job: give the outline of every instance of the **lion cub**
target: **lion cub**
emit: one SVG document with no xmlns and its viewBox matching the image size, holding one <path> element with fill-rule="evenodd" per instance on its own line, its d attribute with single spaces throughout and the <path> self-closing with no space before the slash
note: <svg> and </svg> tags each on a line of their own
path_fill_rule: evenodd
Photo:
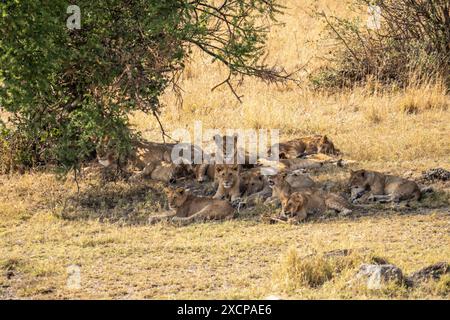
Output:
<svg viewBox="0 0 450 320">
<path fill-rule="evenodd" d="M 336 148 L 331 140 L 325 135 L 313 135 L 291 140 L 286 142 L 283 142 L 273 146 L 269 150 L 269 155 L 276 146 L 278 146 L 279 158 L 282 159 L 292 159 L 302 157 L 308 155 L 320 153 L 331 155 L 336 155 L 336 156 L 340 154 L 340 150 Z"/>
<path fill-rule="evenodd" d="M 221 199 L 223 198 L 230 199 L 232 202 L 240 198 L 241 191 L 240 190 L 240 165 L 235 164 L 231 165 L 217 164 L 215 167 L 215 177 L 218 184 L 218 188 L 216 193 L 213 198 L 216 199 Z"/>
<path fill-rule="evenodd" d="M 308 176 L 303 174 L 291 173 L 284 171 L 274 176 L 268 178 L 268 182 L 271 187 L 273 191 L 272 198 L 278 198 L 281 202 L 283 195 L 289 195 L 294 192 L 307 190 L 312 189 L 317 189 L 317 184 Z"/>
<path fill-rule="evenodd" d="M 215 165 L 212 163 L 205 163 L 201 164 L 195 164 L 191 165 L 191 170 L 194 174 L 195 178 L 198 182 L 202 183 L 209 180 L 215 182 Z"/>
<path fill-rule="evenodd" d="M 132 141 L 132 149 L 128 159 L 129 164 L 140 170 L 144 170 L 149 164 L 158 161 L 162 161 L 171 162 L 171 152 L 175 144 L 165 144 L 136 139 Z M 110 139 L 107 137 L 102 140 L 101 145 L 96 150 L 98 162 L 104 167 L 108 167 L 118 162 L 116 151 L 110 143 Z"/>
<path fill-rule="evenodd" d="M 254 168 L 247 171 L 245 171 L 240 174 L 240 190 L 242 195 L 246 197 L 257 193 L 263 190 L 268 187 L 267 182 L 265 178 L 261 173 L 260 168 Z"/>
<path fill-rule="evenodd" d="M 319 190 L 315 191 L 295 192 L 289 195 L 285 194 L 282 195 L 282 207 L 281 216 L 286 217 L 293 222 L 299 222 L 305 219 L 308 214 L 317 213 L 322 213 L 327 210 L 331 209 L 346 215 L 352 212 L 350 205 L 344 198 L 336 194 Z"/>
<path fill-rule="evenodd" d="M 417 184 L 413 181 L 398 177 L 384 174 L 379 172 L 366 170 L 358 170 L 356 171 L 352 171 L 349 179 L 349 185 L 351 192 L 351 198 L 352 202 L 358 201 L 363 202 L 368 200 L 372 200 L 384 202 L 399 202 L 405 200 L 420 200 L 421 192 Z"/>
<path fill-rule="evenodd" d="M 132 142 L 132 148 L 131 152 L 128 156 L 126 163 L 127 171 L 137 172 L 131 176 L 130 181 L 136 181 L 145 177 L 151 176 L 153 171 L 158 167 L 163 166 L 167 172 L 167 166 L 162 165 L 165 163 L 171 163 L 171 152 L 175 144 L 164 144 L 135 139 Z M 108 137 L 107 136 L 96 150 L 98 163 L 106 169 L 110 169 L 119 166 L 119 160 L 116 151 L 112 146 Z M 172 169 L 176 171 L 181 170 L 180 167 L 173 167 Z M 171 180 L 168 176 L 161 180 Z"/>
<path fill-rule="evenodd" d="M 187 224 L 198 221 L 213 220 L 223 220 L 232 219 L 234 215 L 234 209 L 227 201 L 202 197 L 198 197 L 192 194 L 188 191 L 182 188 L 172 189 L 174 188 L 166 188 L 165 190 L 168 200 L 169 209 L 173 212 L 163 215 L 150 217 L 149 222 L 151 224 L 161 221 L 166 221 L 170 220 L 179 224 Z"/>
</svg>

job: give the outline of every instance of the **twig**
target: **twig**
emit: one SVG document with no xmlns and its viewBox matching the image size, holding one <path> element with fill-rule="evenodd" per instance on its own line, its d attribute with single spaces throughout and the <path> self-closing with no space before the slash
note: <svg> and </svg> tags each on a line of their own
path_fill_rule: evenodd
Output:
<svg viewBox="0 0 450 320">
<path fill-rule="evenodd" d="M 165 137 L 166 137 L 176 142 L 179 142 L 177 141 L 167 134 L 160 120 L 159 116 L 156 111 L 157 110 L 152 110 L 152 113 L 153 115 L 156 119 L 160 127 L 162 138 L 165 145 L 166 142 Z"/>
</svg>

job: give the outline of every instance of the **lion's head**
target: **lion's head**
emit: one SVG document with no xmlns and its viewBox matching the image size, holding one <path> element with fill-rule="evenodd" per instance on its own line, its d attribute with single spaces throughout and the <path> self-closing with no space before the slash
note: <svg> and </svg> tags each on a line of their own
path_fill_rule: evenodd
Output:
<svg viewBox="0 0 450 320">
<path fill-rule="evenodd" d="M 168 201 L 169 209 L 174 210 L 175 210 L 183 205 L 187 199 L 189 193 L 190 192 L 182 188 L 166 188 L 165 191 Z"/>
<path fill-rule="evenodd" d="M 111 166 L 116 160 L 115 151 L 113 147 L 109 137 L 105 136 L 107 137 L 102 138 L 98 144 L 96 148 L 96 152 L 97 160 L 99 164 L 106 168 L 107 167 Z"/>
<path fill-rule="evenodd" d="M 304 206 L 306 201 L 306 199 L 302 194 L 298 192 L 293 192 L 289 197 L 282 200 L 283 211 L 285 216 L 291 218 L 295 217 L 300 213 Z"/>
<path fill-rule="evenodd" d="M 317 152 L 320 153 L 331 155 L 340 155 L 340 150 L 336 148 L 335 147 L 331 140 L 325 135 L 320 139 L 320 140 L 317 145 Z"/>
<path fill-rule="evenodd" d="M 216 175 L 220 185 L 221 183 L 225 189 L 227 189 L 231 188 L 237 184 L 239 180 L 239 174 L 240 170 L 239 165 L 233 164 L 235 165 L 216 165 Z"/>
<path fill-rule="evenodd" d="M 190 166 L 191 170 L 194 174 L 195 177 L 197 181 L 201 183 L 207 181 L 209 177 L 208 176 L 208 170 L 210 165 L 208 164 L 202 163 L 204 164 L 195 164 Z"/>
<path fill-rule="evenodd" d="M 248 195 L 250 195 L 256 193 L 260 191 L 264 188 L 265 184 L 264 178 L 261 174 L 253 172 L 248 172 L 250 173 L 244 174 L 240 177 L 243 187 L 244 185 L 244 189 L 243 191 Z"/>
<path fill-rule="evenodd" d="M 356 171 L 351 171 L 349 181 L 349 185 L 348 183 L 351 193 L 351 200 L 355 200 L 360 197 L 370 188 L 369 181 L 368 172 L 365 170 L 361 169 Z"/>
<path fill-rule="evenodd" d="M 282 171 L 275 175 L 269 176 L 268 177 L 268 183 L 270 187 L 274 187 L 281 186 L 285 181 L 288 175 L 288 172 L 284 171 Z"/>
</svg>

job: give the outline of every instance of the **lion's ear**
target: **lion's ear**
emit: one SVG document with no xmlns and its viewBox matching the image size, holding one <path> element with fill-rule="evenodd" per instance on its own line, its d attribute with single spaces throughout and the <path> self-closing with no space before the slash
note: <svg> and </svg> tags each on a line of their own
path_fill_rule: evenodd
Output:
<svg viewBox="0 0 450 320">
<path fill-rule="evenodd" d="M 323 143 L 328 142 L 328 139 L 327 135 L 324 135 L 322 138 L 322 142 L 325 142 Z"/>
<path fill-rule="evenodd" d="M 186 189 L 180 188 L 178 188 L 177 187 L 176 192 L 180 194 L 184 194 L 185 190 Z"/>
</svg>

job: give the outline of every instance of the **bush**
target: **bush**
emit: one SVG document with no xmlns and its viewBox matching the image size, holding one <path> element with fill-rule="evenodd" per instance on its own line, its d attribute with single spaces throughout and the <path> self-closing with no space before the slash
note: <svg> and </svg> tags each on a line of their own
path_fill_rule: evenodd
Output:
<svg viewBox="0 0 450 320">
<path fill-rule="evenodd" d="M 329 16 L 322 12 L 316 12 L 325 22 L 330 36 L 336 40 L 337 44 L 330 54 L 331 64 L 312 74 L 313 83 L 322 86 L 337 87 L 350 86 L 374 78 L 383 83 L 392 84 L 407 85 L 413 73 L 415 79 L 429 79 L 436 76 L 442 76 L 445 80 L 448 87 L 450 83 L 450 76 L 448 72 L 450 65 L 450 3 L 446 0 L 353 0 L 353 9 L 358 18 L 346 19 L 334 16 Z M 378 5 L 381 11 L 380 29 L 368 29 L 366 22 L 368 15 L 368 9 L 370 5 Z"/>
<path fill-rule="evenodd" d="M 81 10 L 81 29 L 69 30 L 66 25 L 68 4 L 66 0 L 0 1 L 0 65 L 0 113 L 4 108 L 10 115 L 11 136 L 18 142 L 15 160 L 26 166 L 52 163 L 66 171 L 79 166 L 81 162 L 94 156 L 96 148 L 106 136 L 119 155 L 130 152 L 130 142 L 134 135 L 129 126 L 128 117 L 133 111 L 142 111 L 157 118 L 161 108 L 158 97 L 168 88 L 176 88 L 176 82 L 195 45 L 229 70 L 229 76 L 223 83 L 232 86 L 231 79 L 252 76 L 268 81 L 280 81 L 286 78 L 286 72 L 264 65 L 265 44 L 270 24 L 276 22 L 275 17 L 281 9 L 275 0 L 227 1 L 219 4 L 204 0 L 195 1 L 181 0 L 92 1 L 84 0 L 75 1 Z"/>
</svg>

